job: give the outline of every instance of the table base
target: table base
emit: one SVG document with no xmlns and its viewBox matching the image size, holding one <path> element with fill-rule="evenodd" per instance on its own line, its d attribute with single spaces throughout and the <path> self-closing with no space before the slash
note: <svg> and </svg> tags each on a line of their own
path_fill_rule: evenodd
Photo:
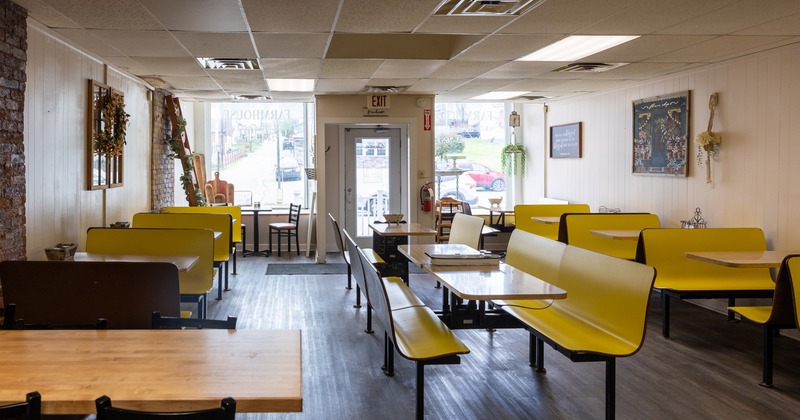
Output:
<svg viewBox="0 0 800 420">
<path fill-rule="evenodd" d="M 400 236 L 381 236 L 377 232 L 373 232 L 373 250 L 385 261 L 378 266 L 382 277 L 396 276 L 402 278 L 405 283 L 409 284 L 409 273 L 408 266 L 409 262 L 407 258 L 398 251 L 398 246 L 408 244 L 408 237 L 404 235 Z"/>
</svg>

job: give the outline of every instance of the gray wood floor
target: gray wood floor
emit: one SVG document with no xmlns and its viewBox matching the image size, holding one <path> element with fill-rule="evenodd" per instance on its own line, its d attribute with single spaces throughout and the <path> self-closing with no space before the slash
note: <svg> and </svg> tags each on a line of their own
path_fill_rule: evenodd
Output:
<svg viewBox="0 0 800 420">
<path fill-rule="evenodd" d="M 268 262 L 314 262 L 310 259 L 286 253 L 282 256 L 238 258 L 238 276 L 231 276 L 231 291 L 224 293 L 223 301 L 210 300 L 209 317 L 237 316 L 239 329 L 302 329 L 304 413 L 282 414 L 239 414 L 240 418 L 334 419 L 377 418 L 384 420 L 414 418 L 415 364 L 396 357 L 396 374 L 392 379 L 381 374 L 382 336 L 364 333 L 366 309 L 354 309 L 355 289 L 345 290 L 346 275 L 299 276 L 265 276 Z M 759 387 L 761 375 L 761 328 L 745 323 L 728 323 L 723 315 L 682 302 L 674 302 L 670 340 L 660 336 L 660 302 L 656 294 L 651 301 L 646 341 L 640 353 L 617 362 L 617 419 L 788 419 L 800 416 L 800 342 L 784 337 L 776 339 L 774 389 Z M 471 350 L 460 365 L 426 366 L 426 417 L 432 419 L 602 419 L 604 411 L 604 365 L 600 363 L 573 363 L 549 347 L 545 349 L 546 374 L 536 374 L 527 362 L 528 336 L 523 329 L 493 331 L 473 330 L 455 332 Z M 412 274 L 410 283 L 417 295 L 436 310 L 441 296 L 430 277 L 422 274 Z M 342 262 L 336 255 L 330 254 L 329 261 Z"/>
</svg>

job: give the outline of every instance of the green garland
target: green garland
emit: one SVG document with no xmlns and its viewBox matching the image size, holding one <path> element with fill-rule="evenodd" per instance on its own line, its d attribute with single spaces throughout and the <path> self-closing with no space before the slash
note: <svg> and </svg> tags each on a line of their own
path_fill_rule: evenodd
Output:
<svg viewBox="0 0 800 420">
<path fill-rule="evenodd" d="M 194 169 L 193 159 L 191 155 L 187 155 L 182 158 L 182 165 L 184 172 L 179 179 L 188 199 L 190 190 L 194 189 L 198 202 L 198 206 L 206 206 L 206 201 L 204 195 L 199 189 L 194 187 L 191 174 Z M 186 123 L 185 119 L 179 115 L 177 127 L 174 128 L 172 137 L 166 140 L 170 149 L 167 155 L 168 158 L 175 159 L 180 158 L 179 150 L 183 147 L 182 136 L 185 131 Z"/>
<path fill-rule="evenodd" d="M 501 153 L 501 171 L 511 175 L 516 174 L 516 169 L 519 168 L 522 176 L 525 174 L 526 151 L 523 145 L 514 143 L 510 143 L 503 147 Z M 519 162 L 517 162 L 516 156 L 519 156 Z"/>
<path fill-rule="evenodd" d="M 122 155 L 124 146 L 126 143 L 126 133 L 129 116 L 125 111 L 124 95 L 117 93 L 112 93 L 110 97 L 105 102 L 101 110 L 101 116 L 103 125 L 102 130 L 95 135 L 94 149 L 99 153 L 108 155 L 110 157 L 116 157 Z"/>
</svg>

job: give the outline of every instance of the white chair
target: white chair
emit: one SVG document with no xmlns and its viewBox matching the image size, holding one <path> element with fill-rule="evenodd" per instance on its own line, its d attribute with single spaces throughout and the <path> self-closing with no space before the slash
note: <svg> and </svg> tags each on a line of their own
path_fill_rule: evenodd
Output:
<svg viewBox="0 0 800 420">
<path fill-rule="evenodd" d="M 475 249 L 479 249 L 479 245 L 484 222 L 482 218 L 461 213 L 454 214 L 454 218 L 450 230 L 448 244 L 460 244 L 468 246 Z"/>
</svg>

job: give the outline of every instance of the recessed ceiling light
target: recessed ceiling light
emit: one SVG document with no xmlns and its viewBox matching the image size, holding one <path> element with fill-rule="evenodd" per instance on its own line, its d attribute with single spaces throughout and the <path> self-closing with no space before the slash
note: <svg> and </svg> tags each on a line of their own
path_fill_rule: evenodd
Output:
<svg viewBox="0 0 800 420">
<path fill-rule="evenodd" d="M 273 91 L 296 92 L 313 92 L 315 81 L 314 79 L 266 79 L 270 90 Z"/>
<path fill-rule="evenodd" d="M 640 36 L 570 36 L 518 59 L 517 61 L 574 61 L 619 45 L 639 37 Z"/>
<path fill-rule="evenodd" d="M 501 100 L 513 98 L 518 97 L 529 92 L 525 91 L 497 91 L 484 94 L 471 98 L 475 100 Z"/>
</svg>

